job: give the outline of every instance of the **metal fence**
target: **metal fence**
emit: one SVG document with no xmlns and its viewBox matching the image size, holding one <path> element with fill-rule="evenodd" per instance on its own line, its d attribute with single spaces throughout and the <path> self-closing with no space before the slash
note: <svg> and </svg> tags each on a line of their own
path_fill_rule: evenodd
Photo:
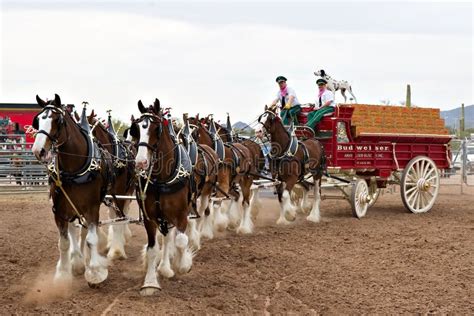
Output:
<svg viewBox="0 0 474 316">
<path fill-rule="evenodd" d="M 447 184 L 450 185 L 460 185 L 462 190 L 462 185 L 470 186 L 474 186 L 474 140 L 464 139 L 456 139 L 451 141 L 452 155 L 452 168 L 443 172 L 443 185 Z"/>
<path fill-rule="evenodd" d="M 0 194 L 15 194 L 41 192 L 47 192 L 47 176 L 45 167 L 38 162 L 31 151 L 32 143 L 26 143 L 24 135 L 1 135 L 0 142 Z"/>
</svg>

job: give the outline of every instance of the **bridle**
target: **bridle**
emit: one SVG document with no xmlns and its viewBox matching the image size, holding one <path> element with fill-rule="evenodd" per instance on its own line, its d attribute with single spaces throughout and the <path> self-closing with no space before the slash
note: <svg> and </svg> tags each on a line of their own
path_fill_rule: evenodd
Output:
<svg viewBox="0 0 474 316">
<path fill-rule="evenodd" d="M 59 147 L 65 143 L 69 140 L 69 135 L 67 135 L 66 140 L 58 144 L 57 142 L 60 136 L 61 128 L 66 125 L 66 121 L 64 116 L 65 114 L 64 110 L 60 108 L 53 105 L 48 105 L 43 108 L 44 109 L 34 117 L 32 126 L 37 130 L 36 134 L 43 134 L 57 147 Z M 42 114 L 42 119 L 48 118 L 49 112 L 54 113 L 59 115 L 57 131 L 54 136 L 42 129 L 38 131 L 39 125 L 39 118 Z M 67 129 L 66 132 L 67 134 Z"/>
<path fill-rule="evenodd" d="M 162 118 L 152 113 L 144 113 L 141 117 L 132 122 L 132 124 L 130 128 L 130 135 L 135 138 L 139 138 L 137 128 L 138 124 L 142 124 L 143 129 L 144 128 L 148 128 L 151 123 L 156 123 L 158 126 L 158 131 L 157 136 L 160 137 L 162 133 Z M 146 147 L 153 152 L 155 152 L 157 148 L 157 143 L 152 146 L 149 143 L 145 142 L 139 142 L 136 145 L 137 148 L 142 147 Z"/>
</svg>

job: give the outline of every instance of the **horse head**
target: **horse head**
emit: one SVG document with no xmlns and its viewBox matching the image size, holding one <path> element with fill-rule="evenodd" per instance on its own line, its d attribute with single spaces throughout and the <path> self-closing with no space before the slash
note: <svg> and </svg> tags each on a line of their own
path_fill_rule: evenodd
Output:
<svg viewBox="0 0 474 316">
<path fill-rule="evenodd" d="M 158 145 L 163 129 L 163 124 L 167 124 L 167 120 L 163 120 L 162 115 L 162 111 L 159 100 L 155 99 L 154 104 L 147 107 L 144 106 L 141 100 L 138 101 L 138 108 L 141 114 L 139 118 L 133 121 L 130 128 L 130 136 L 137 140 L 138 140 L 138 151 L 136 157 L 136 164 L 137 168 L 144 170 L 150 166 L 152 158 L 152 154 L 158 149 Z"/>
<path fill-rule="evenodd" d="M 67 141 L 67 137 L 64 127 L 66 123 L 65 118 L 66 114 L 61 104 L 61 98 L 56 94 L 53 100 L 46 101 L 42 100 L 37 94 L 36 99 L 38 105 L 43 109 L 34 117 L 32 125 L 37 131 L 35 141 L 32 147 L 32 151 L 38 160 L 45 162 L 50 158 L 47 154 L 53 144 L 59 146 Z"/>
<path fill-rule="evenodd" d="M 278 110 L 276 105 L 270 106 L 265 105 L 264 113 L 261 114 L 258 119 L 258 122 L 263 125 L 263 126 L 268 133 L 272 133 L 274 130 L 275 126 L 279 121 L 281 125 L 282 124 L 279 116 L 278 115 L 277 110 Z"/>
</svg>

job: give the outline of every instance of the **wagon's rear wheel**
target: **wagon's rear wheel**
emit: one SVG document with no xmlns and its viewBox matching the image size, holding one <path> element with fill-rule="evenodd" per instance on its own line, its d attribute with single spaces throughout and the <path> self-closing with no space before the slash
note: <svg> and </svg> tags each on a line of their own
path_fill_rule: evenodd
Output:
<svg viewBox="0 0 474 316">
<path fill-rule="evenodd" d="M 366 181 L 363 179 L 357 179 L 353 184 L 351 192 L 351 200 L 350 202 L 353 216 L 358 218 L 362 218 L 366 214 L 368 207 L 369 209 L 369 204 L 371 200 L 370 195 L 369 188 Z"/>
<path fill-rule="evenodd" d="M 434 162 L 430 158 L 423 156 L 419 156 L 412 159 L 405 168 L 403 172 L 400 185 L 401 187 L 401 198 L 406 208 L 413 213 L 421 213 L 429 211 L 434 204 L 438 194 L 440 178 L 438 169 Z"/>
</svg>

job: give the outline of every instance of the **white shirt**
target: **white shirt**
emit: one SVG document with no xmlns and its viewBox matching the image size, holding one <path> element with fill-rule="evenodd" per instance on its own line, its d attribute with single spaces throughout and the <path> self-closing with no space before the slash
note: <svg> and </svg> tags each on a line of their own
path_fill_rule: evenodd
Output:
<svg viewBox="0 0 474 316">
<path fill-rule="evenodd" d="M 287 86 L 287 94 L 285 97 L 285 105 L 287 104 L 290 96 L 293 96 L 294 98 L 292 103 L 291 106 L 300 105 L 299 100 L 298 100 L 295 92 L 294 89 L 291 88 Z M 279 101 L 280 103 L 282 98 L 280 90 L 278 90 L 276 97 Z"/>
<path fill-rule="evenodd" d="M 317 107 L 322 107 L 327 101 L 331 101 L 332 102 L 328 105 L 331 106 L 335 106 L 335 103 L 334 96 L 333 92 L 327 89 L 325 89 L 325 90 L 321 96 L 321 103 L 320 105 L 319 98 L 319 92 L 318 90 L 318 95 L 315 103 Z"/>
</svg>

